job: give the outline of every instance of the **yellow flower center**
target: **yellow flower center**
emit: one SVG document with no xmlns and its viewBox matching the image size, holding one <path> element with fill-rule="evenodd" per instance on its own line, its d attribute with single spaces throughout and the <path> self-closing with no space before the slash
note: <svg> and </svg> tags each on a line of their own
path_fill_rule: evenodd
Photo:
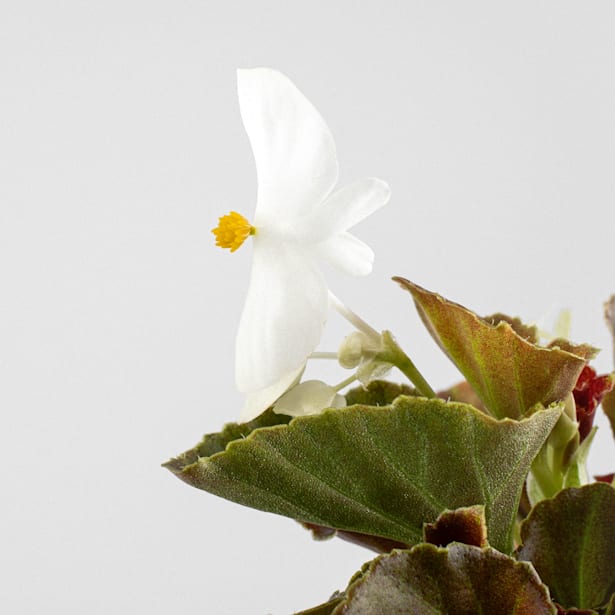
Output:
<svg viewBox="0 0 615 615">
<path fill-rule="evenodd" d="M 228 214 L 219 218 L 218 226 L 212 230 L 216 238 L 216 245 L 222 248 L 228 248 L 232 252 L 236 251 L 244 242 L 249 235 L 255 234 L 256 230 L 248 221 L 247 219 L 237 212 L 232 211 Z"/>
</svg>

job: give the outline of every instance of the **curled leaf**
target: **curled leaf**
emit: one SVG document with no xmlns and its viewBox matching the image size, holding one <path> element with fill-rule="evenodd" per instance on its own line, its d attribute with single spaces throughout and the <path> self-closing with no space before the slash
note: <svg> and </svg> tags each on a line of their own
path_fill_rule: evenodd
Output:
<svg viewBox="0 0 615 615">
<path fill-rule="evenodd" d="M 554 615 L 556 610 L 545 587 L 531 566 L 517 561 L 491 548 L 480 548 L 455 542 L 446 549 L 423 543 L 409 551 L 398 551 L 375 559 L 364 574 L 350 585 L 344 601 L 333 611 L 333 615 L 373 615 L 377 613 L 394 613 L 398 615 L 429 615 L 453 613 L 463 615 L 490 613 L 501 615 Z"/>
<path fill-rule="evenodd" d="M 487 535 L 487 530 L 484 507 L 478 506 L 465 507 L 450 511 L 444 511 L 433 524 L 429 523 L 424 525 L 424 541 L 437 546 L 446 546 L 453 542 L 458 542 L 479 547 L 484 547 L 488 546 Z"/>
<path fill-rule="evenodd" d="M 403 278 L 397 277 L 393 279 L 411 293 L 420 316 L 432 336 L 465 377 L 490 413 L 499 418 L 509 417 L 517 419 L 530 413 L 536 404 L 548 405 L 554 402 L 563 400 L 573 389 L 588 357 L 593 355 L 595 351 L 586 346 L 574 346 L 567 344 L 566 350 L 558 347 L 544 348 L 533 343 L 534 335 L 514 319 L 505 318 L 499 315 L 490 321 L 479 317 L 467 308 L 447 300 Z M 520 335 L 519 330 L 528 335 L 529 339 Z"/>
</svg>

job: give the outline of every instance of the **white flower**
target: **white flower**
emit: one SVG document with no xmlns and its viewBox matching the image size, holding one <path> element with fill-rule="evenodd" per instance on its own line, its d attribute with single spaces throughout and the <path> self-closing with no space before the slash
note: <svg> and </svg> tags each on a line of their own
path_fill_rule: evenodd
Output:
<svg viewBox="0 0 615 615">
<path fill-rule="evenodd" d="M 253 235 L 254 245 L 251 279 L 236 341 L 236 381 L 238 388 L 249 396 L 240 419 L 250 420 L 268 407 L 299 378 L 308 357 L 319 343 L 328 310 L 328 289 L 317 263 L 322 259 L 353 275 L 366 275 L 371 271 L 374 256 L 371 248 L 346 231 L 386 203 L 390 194 L 387 184 L 377 179 L 363 179 L 333 192 L 338 176 L 338 167 L 332 135 L 319 113 L 286 76 L 269 68 L 238 70 L 238 90 L 241 116 L 252 147 L 256 165 L 258 185 L 256 208 L 252 224 L 235 212 L 220 219 L 220 226 L 214 230 L 218 245 L 235 251 L 248 236 Z"/>
</svg>

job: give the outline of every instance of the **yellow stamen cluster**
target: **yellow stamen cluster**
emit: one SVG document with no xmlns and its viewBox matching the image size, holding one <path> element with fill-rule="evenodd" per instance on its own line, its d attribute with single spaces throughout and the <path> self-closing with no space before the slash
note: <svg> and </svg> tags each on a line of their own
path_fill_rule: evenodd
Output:
<svg viewBox="0 0 615 615">
<path fill-rule="evenodd" d="M 249 223 L 247 219 L 237 212 L 232 211 L 228 214 L 219 218 L 218 226 L 211 231 L 216 237 L 216 245 L 222 248 L 228 248 L 232 252 L 236 251 L 244 242 L 247 237 L 255 233 L 255 228 Z"/>
</svg>

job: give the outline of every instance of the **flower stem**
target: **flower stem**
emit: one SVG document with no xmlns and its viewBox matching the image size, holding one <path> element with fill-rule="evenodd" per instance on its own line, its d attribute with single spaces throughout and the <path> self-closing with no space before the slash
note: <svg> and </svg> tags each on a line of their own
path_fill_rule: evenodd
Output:
<svg viewBox="0 0 615 615">
<path fill-rule="evenodd" d="M 333 293 L 329 290 L 329 300 L 332 307 L 357 329 L 365 334 L 378 343 L 382 340 L 384 347 L 376 356 L 377 360 L 389 363 L 397 367 L 410 381 L 423 397 L 434 398 L 436 394 L 411 360 L 396 342 L 390 332 L 384 331 L 382 335 L 341 302 Z"/>
<path fill-rule="evenodd" d="M 355 373 L 341 382 L 337 385 L 332 387 L 336 392 L 340 392 L 339 391 L 347 386 L 357 380 L 357 376 L 356 373 Z"/>
<path fill-rule="evenodd" d="M 421 395 L 425 397 L 432 398 L 436 397 L 436 394 L 408 356 L 397 343 L 390 332 L 384 330 L 382 337 L 384 344 L 384 350 L 377 354 L 378 359 L 390 363 L 398 368 L 410 381 Z"/>
<path fill-rule="evenodd" d="M 329 291 L 329 300 L 331 305 L 336 311 L 356 328 L 372 338 L 378 340 L 380 336 L 378 332 L 372 327 L 351 310 L 344 305 L 334 294 Z"/>
<path fill-rule="evenodd" d="M 309 356 L 310 359 L 332 359 L 337 360 L 338 358 L 338 353 L 336 352 L 327 352 L 318 351 L 311 353 Z"/>
</svg>

